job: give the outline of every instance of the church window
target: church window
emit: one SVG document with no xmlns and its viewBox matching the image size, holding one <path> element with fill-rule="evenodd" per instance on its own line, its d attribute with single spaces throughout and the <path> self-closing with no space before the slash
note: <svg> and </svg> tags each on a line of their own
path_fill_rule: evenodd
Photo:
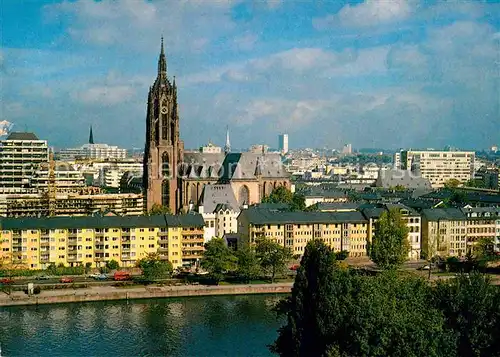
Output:
<svg viewBox="0 0 500 357">
<path fill-rule="evenodd" d="M 162 114 L 161 120 L 162 130 L 162 139 L 164 140 L 168 140 L 168 121 L 167 116 L 166 114 Z"/>
<path fill-rule="evenodd" d="M 249 204 L 249 190 L 247 186 L 245 185 L 239 189 L 238 200 L 240 205 L 247 204 Z"/>
<path fill-rule="evenodd" d="M 170 191 L 169 182 L 168 180 L 164 180 L 162 184 L 162 205 L 168 207 L 170 207 Z"/>
<path fill-rule="evenodd" d="M 164 178 L 170 177 L 171 172 L 170 169 L 170 165 L 168 153 L 164 152 L 162 155 L 161 161 L 162 167 L 162 174 Z"/>
<path fill-rule="evenodd" d="M 175 141 L 175 135 L 176 137 L 175 130 L 175 123 L 172 121 L 170 125 L 170 132 L 171 144 L 174 145 Z"/>
</svg>

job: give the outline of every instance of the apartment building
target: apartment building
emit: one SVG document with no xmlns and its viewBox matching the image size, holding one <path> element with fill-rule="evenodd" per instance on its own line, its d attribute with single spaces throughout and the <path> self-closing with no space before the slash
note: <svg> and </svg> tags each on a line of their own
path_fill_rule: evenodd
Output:
<svg viewBox="0 0 500 357">
<path fill-rule="evenodd" d="M 142 194 L 95 194 L 75 193 L 71 194 L 61 193 L 57 193 L 55 200 L 55 216 L 85 216 L 90 215 L 96 212 L 111 211 L 118 215 L 142 215 L 144 212 L 144 202 Z M 48 197 L 43 194 L 12 194 L 8 195 L 0 195 L 0 217 L 35 217 L 48 216 L 49 212 Z"/>
<path fill-rule="evenodd" d="M 319 239 L 336 251 L 348 250 L 351 257 L 366 257 L 368 221 L 361 212 L 280 212 L 256 207 L 252 207 L 243 211 L 238 217 L 238 231 L 243 242 L 253 243 L 260 238 L 266 238 L 291 249 L 293 255 L 302 255 L 308 242 L 313 239 Z"/>
<path fill-rule="evenodd" d="M 496 223 L 500 216 L 500 208 L 480 207 L 469 207 L 460 209 L 466 217 L 467 235 L 467 246 L 469 250 L 474 250 L 474 247 L 482 240 L 487 240 L 493 243 L 496 241 L 497 235 L 496 228 Z"/>
<path fill-rule="evenodd" d="M 26 132 L 11 132 L 6 139 L 0 141 L 0 193 L 25 193 L 34 192 L 37 190 L 30 187 L 30 181 L 41 164 L 47 164 L 49 160 L 49 154 L 47 140 L 40 140 L 35 134 Z"/>
<path fill-rule="evenodd" d="M 121 217 L 115 216 L 28 218 L 19 219 L 5 218 L 0 220 L 0 259 L 6 259 L 20 267 L 35 269 L 45 269 L 51 264 L 70 266 L 87 265 L 94 267 L 104 266 L 109 260 L 117 260 L 122 267 L 134 267 L 137 261 L 151 253 L 158 253 L 173 264 L 174 268 L 197 261 L 203 253 L 203 219 L 200 215 L 190 214 L 181 216 L 160 215 L 154 216 Z"/>
<path fill-rule="evenodd" d="M 440 151 L 426 150 L 422 151 L 404 150 L 399 153 L 399 158 L 395 158 L 395 162 L 400 162 L 401 169 L 410 170 L 416 174 L 428 179 L 433 188 L 438 188 L 443 187 L 446 182 L 451 179 L 455 179 L 463 183 L 473 178 L 474 168 L 475 152 L 465 151 Z"/>
<path fill-rule="evenodd" d="M 451 256 L 464 257 L 467 252 L 467 224 L 466 217 L 460 209 L 456 208 L 436 208 L 434 209 L 426 209 L 422 210 L 422 254 L 426 257 L 432 257 L 437 256 L 444 257 Z"/>
<path fill-rule="evenodd" d="M 56 192 L 73 193 L 77 193 L 84 189 L 86 185 L 85 179 L 82 173 L 75 170 L 69 163 L 56 162 L 54 170 L 54 181 Z M 29 187 L 35 189 L 35 192 L 45 192 L 48 190 L 49 182 L 49 163 L 42 163 L 38 169 L 29 180 Z"/>
<path fill-rule="evenodd" d="M 85 144 L 78 148 L 73 148 L 63 149 L 58 152 L 58 158 L 62 160 L 87 159 L 97 159 L 101 160 L 106 159 L 125 159 L 127 155 L 127 150 L 119 147 L 106 144 L 99 144 L 89 143 Z"/>
</svg>

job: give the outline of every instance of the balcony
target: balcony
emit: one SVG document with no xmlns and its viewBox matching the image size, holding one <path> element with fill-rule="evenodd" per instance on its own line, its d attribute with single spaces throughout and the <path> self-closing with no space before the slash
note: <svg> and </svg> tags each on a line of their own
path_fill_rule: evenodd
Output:
<svg viewBox="0 0 500 357">
<path fill-rule="evenodd" d="M 44 255 L 40 256 L 40 262 L 45 263 L 49 262 L 50 260 L 50 256 L 48 255 Z"/>
<path fill-rule="evenodd" d="M 105 249 L 103 248 L 96 248 L 98 247 L 94 248 L 94 252 L 97 253 L 104 253 Z"/>
<path fill-rule="evenodd" d="M 158 244 L 168 244 L 168 239 L 161 239 L 161 237 L 158 241 Z"/>
<path fill-rule="evenodd" d="M 158 250 L 159 253 L 168 253 L 168 248 L 166 247 L 159 247 Z"/>
<path fill-rule="evenodd" d="M 129 247 L 121 247 L 121 251 L 124 252 L 130 252 L 131 250 L 131 248 Z"/>
<path fill-rule="evenodd" d="M 96 257 L 95 256 L 94 261 L 99 262 L 104 262 L 106 258 L 104 257 Z"/>
<path fill-rule="evenodd" d="M 130 236 L 123 236 L 122 234 L 121 241 L 122 242 L 131 242 L 131 240 Z"/>
<path fill-rule="evenodd" d="M 127 260 L 132 260 L 131 256 L 128 254 L 123 254 L 122 253 L 121 258 L 122 261 Z"/>
<path fill-rule="evenodd" d="M 77 255 L 68 255 L 67 260 L 69 262 L 75 262 L 83 260 L 78 258 L 77 259 Z"/>
</svg>

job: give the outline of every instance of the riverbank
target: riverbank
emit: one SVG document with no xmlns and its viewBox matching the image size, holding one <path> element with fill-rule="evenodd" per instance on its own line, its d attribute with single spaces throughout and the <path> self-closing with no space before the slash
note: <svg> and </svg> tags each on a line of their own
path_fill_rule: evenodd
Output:
<svg viewBox="0 0 500 357">
<path fill-rule="evenodd" d="M 31 296 L 26 295 L 24 292 L 14 292 L 10 295 L 0 295 L 0 306 L 34 305 L 98 301 L 144 299 L 176 297 L 201 296 L 228 295 L 259 294 L 283 294 L 290 293 L 293 283 L 277 283 L 275 284 L 228 285 L 214 286 L 194 285 L 157 287 L 151 286 L 127 288 L 106 286 L 81 289 L 47 290 L 42 290 L 40 294 Z"/>
</svg>

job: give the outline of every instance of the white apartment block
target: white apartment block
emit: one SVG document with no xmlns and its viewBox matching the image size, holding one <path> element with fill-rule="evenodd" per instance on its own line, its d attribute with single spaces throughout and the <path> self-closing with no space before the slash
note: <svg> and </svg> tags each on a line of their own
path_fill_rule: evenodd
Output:
<svg viewBox="0 0 500 357">
<path fill-rule="evenodd" d="M 34 133 L 20 132 L 12 132 L 6 139 L 0 141 L 0 193 L 28 193 L 34 191 L 30 186 L 30 180 L 43 163 L 48 163 L 49 159 L 49 152 L 46 140 L 40 140 Z"/>
<path fill-rule="evenodd" d="M 455 179 L 462 183 L 464 183 L 472 178 L 473 174 L 475 157 L 475 152 L 465 151 L 436 151 L 426 150 L 422 151 L 404 150 L 400 152 L 401 168 L 406 170 L 410 170 L 420 174 L 424 178 L 428 178 L 433 188 L 438 188 L 443 187 L 446 182 L 451 179 Z"/>
<path fill-rule="evenodd" d="M 127 150 L 117 146 L 113 146 L 106 144 L 86 144 L 78 148 L 63 149 L 58 153 L 59 159 L 64 160 L 71 160 L 79 158 L 86 159 L 96 159 L 100 160 L 109 159 L 125 159 L 127 156 Z"/>
</svg>

